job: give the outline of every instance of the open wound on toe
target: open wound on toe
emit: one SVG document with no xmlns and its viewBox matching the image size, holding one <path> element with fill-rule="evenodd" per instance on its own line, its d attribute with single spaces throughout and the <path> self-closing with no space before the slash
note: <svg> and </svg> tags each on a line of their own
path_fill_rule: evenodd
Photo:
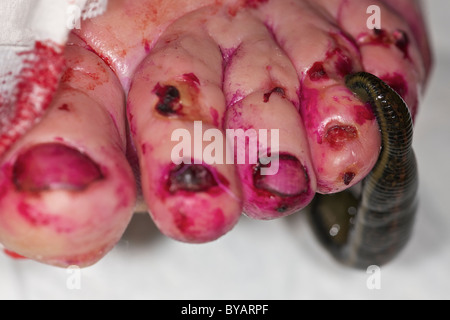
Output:
<svg viewBox="0 0 450 320">
<path fill-rule="evenodd" d="M 244 209 L 248 215 L 264 219 L 270 219 L 281 216 L 288 215 L 302 208 L 310 201 L 313 194 L 310 178 L 307 167 L 296 157 L 290 154 L 282 153 L 278 155 L 278 170 L 273 174 L 263 174 L 262 169 L 269 167 L 259 159 L 258 163 L 252 167 L 252 204 Z M 262 216 L 260 212 L 265 212 Z M 271 162 L 270 166 L 275 165 Z M 255 203 L 257 208 L 255 212 Z"/>
<path fill-rule="evenodd" d="M 281 154 L 279 157 L 279 168 L 277 173 L 273 175 L 261 175 L 261 169 L 268 166 L 263 164 L 260 162 L 254 167 L 253 178 L 254 186 L 258 189 L 264 190 L 281 197 L 288 197 L 297 196 L 309 190 L 309 177 L 306 169 L 300 161 L 294 156 L 287 154 Z"/>
<path fill-rule="evenodd" d="M 213 175 L 209 169 L 202 165 L 194 164 L 181 164 L 178 165 L 170 171 L 168 181 L 168 189 L 170 193 L 174 193 L 180 190 L 191 192 L 204 192 L 213 187 L 218 185 Z"/>
<path fill-rule="evenodd" d="M 321 61 L 316 61 L 309 69 L 307 73 L 308 79 L 313 82 L 325 81 L 332 79 L 338 80 L 343 79 L 346 75 L 361 67 L 355 62 L 354 56 L 357 52 L 354 52 L 353 46 L 343 34 L 330 33 L 330 38 L 333 39 L 333 43 L 325 54 L 325 59 Z"/>
<path fill-rule="evenodd" d="M 181 119 L 189 121 L 195 121 L 197 120 L 212 124 L 218 123 L 217 116 L 211 112 L 210 108 L 204 108 L 201 104 L 200 81 L 194 73 L 186 73 L 181 75 L 172 81 L 162 82 L 158 82 L 152 90 L 152 93 L 156 95 L 157 101 L 154 105 L 154 109 L 159 116 L 168 119 Z"/>
<path fill-rule="evenodd" d="M 217 194 L 221 194 L 225 189 L 229 187 L 229 182 L 223 175 L 213 168 L 205 164 L 181 163 L 182 164 L 169 166 L 167 173 L 164 176 L 166 194 L 173 195 L 183 195 L 191 196 L 200 192 L 205 192 L 211 195 Z"/>
<path fill-rule="evenodd" d="M 169 85 L 162 86 L 158 83 L 154 89 L 153 92 L 158 96 L 159 100 L 156 106 L 156 109 L 158 113 L 164 116 L 182 115 L 182 110 L 183 106 L 180 101 L 180 92 L 175 86 Z"/>
<path fill-rule="evenodd" d="M 102 172 L 99 167 L 91 158 L 77 150 L 68 146 L 57 143 L 46 143 L 33 146 L 18 156 L 13 167 L 13 179 L 18 191 L 37 192 L 56 189 L 63 190 L 80 191 L 86 188 L 92 183 L 103 178 Z"/>
<path fill-rule="evenodd" d="M 409 47 L 410 41 L 407 33 L 403 30 L 399 29 L 389 32 L 384 29 L 378 29 L 374 28 L 372 32 L 368 32 L 360 34 L 357 38 L 357 42 L 361 45 L 376 45 L 383 46 L 387 47 L 391 45 L 395 45 L 403 54 L 403 58 L 410 59 L 409 52 Z"/>
<path fill-rule="evenodd" d="M 354 140 L 358 137 L 358 132 L 356 128 L 352 125 L 338 124 L 333 125 L 329 126 L 324 135 L 323 140 L 326 141 L 333 150 L 340 150 L 344 147 L 347 142 Z"/>
</svg>

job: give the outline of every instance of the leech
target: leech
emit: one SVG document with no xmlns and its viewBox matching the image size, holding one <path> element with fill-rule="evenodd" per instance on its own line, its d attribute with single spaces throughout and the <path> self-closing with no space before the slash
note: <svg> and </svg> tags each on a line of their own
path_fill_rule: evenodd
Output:
<svg viewBox="0 0 450 320">
<path fill-rule="evenodd" d="M 332 195 L 317 195 L 313 202 L 310 217 L 315 233 L 330 253 L 339 261 L 347 265 L 360 268 L 366 268 L 371 265 L 381 265 L 388 262 L 397 255 L 406 244 L 410 236 L 416 210 L 416 197 L 418 185 L 418 176 L 415 156 L 412 148 L 413 124 L 410 112 L 404 101 L 394 90 L 381 80 L 372 74 L 361 72 L 346 76 L 346 85 L 359 99 L 370 104 L 379 124 L 382 142 L 382 147 L 377 163 L 363 182 L 359 201 L 348 191 Z M 349 213 L 352 207 L 356 207 L 356 216 Z M 333 231 L 334 236 L 331 235 L 330 229 L 338 230 L 338 237 Z"/>
<path fill-rule="evenodd" d="M 170 171 L 169 175 L 168 184 L 168 189 L 170 193 L 175 193 L 181 190 L 191 192 L 203 192 L 209 189 L 218 185 L 216 180 L 210 170 L 205 167 L 206 166 L 195 164 L 180 164 Z"/>
</svg>

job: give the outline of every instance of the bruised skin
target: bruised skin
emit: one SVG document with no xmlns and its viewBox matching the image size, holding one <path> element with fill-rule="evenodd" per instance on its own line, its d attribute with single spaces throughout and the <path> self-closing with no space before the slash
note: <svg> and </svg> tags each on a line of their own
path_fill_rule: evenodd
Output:
<svg viewBox="0 0 450 320">
<path fill-rule="evenodd" d="M 368 1 L 231 1 L 209 0 L 198 1 L 110 0 L 108 11 L 102 16 L 83 22 L 82 29 L 73 31 L 66 53 L 70 67 L 62 75 L 60 88 L 45 119 L 11 149 L 2 159 L 0 209 L 0 242 L 8 249 L 40 261 L 57 265 L 79 264 L 89 265 L 101 258 L 120 237 L 133 212 L 136 190 L 133 170 L 152 218 L 163 233 L 178 240 L 197 243 L 211 241 L 229 232 L 237 222 L 242 210 L 249 216 L 260 219 L 272 219 L 296 212 L 308 204 L 315 192 L 328 193 L 338 192 L 355 184 L 367 175 L 377 160 L 380 144 L 378 127 L 369 108 L 358 100 L 343 86 L 346 73 L 364 70 L 374 73 L 394 87 L 416 113 L 421 86 L 425 83 L 429 68 L 429 54 L 422 24 L 416 9 L 404 19 L 397 13 L 408 4 L 388 1 L 381 2 L 383 30 L 375 32 L 366 28 Z M 208 153 L 208 142 L 204 141 L 200 147 L 192 141 L 184 158 L 185 164 L 173 163 L 171 157 L 180 140 L 171 141 L 171 135 L 178 130 L 193 137 L 215 130 L 223 135 L 226 129 L 279 129 L 278 173 L 269 177 L 260 174 L 268 166 L 260 162 L 233 165 L 208 163 L 197 158 Z M 48 171 L 46 165 L 28 164 L 33 159 L 55 159 L 74 164 L 69 168 L 55 166 L 55 172 L 41 178 L 32 175 L 35 170 Z M 258 145 L 259 151 L 269 154 L 275 149 L 269 137 L 269 145 Z M 216 157 L 224 159 L 230 147 L 223 143 Z M 194 121 L 202 121 L 200 133 Z M 250 149 L 247 143 L 240 151 Z"/>
</svg>

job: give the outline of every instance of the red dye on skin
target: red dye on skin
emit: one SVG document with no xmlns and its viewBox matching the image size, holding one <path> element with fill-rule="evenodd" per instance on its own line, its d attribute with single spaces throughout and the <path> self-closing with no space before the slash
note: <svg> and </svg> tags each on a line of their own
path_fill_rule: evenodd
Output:
<svg viewBox="0 0 450 320">
<path fill-rule="evenodd" d="M 0 155 L 4 152 L 31 127 L 35 122 L 41 118 L 44 112 L 50 104 L 59 82 L 59 78 L 64 66 L 64 61 L 62 53 L 63 48 L 51 42 L 42 42 L 38 41 L 33 49 L 19 54 L 23 59 L 24 66 L 18 76 L 18 82 L 16 86 L 13 90 L 10 97 L 2 97 L 0 103 L 1 117 L 5 120 L 0 129 Z"/>
<path fill-rule="evenodd" d="M 404 77 L 400 74 L 396 72 L 392 74 L 393 75 L 388 74 L 381 76 L 380 79 L 381 79 L 385 82 L 395 91 L 403 98 L 405 98 L 408 92 L 408 85 Z"/>
<path fill-rule="evenodd" d="M 391 43 L 391 38 L 387 32 L 383 29 L 375 29 L 377 28 L 373 29 L 373 34 L 368 41 L 368 43 L 372 44 L 387 45 Z"/>
<path fill-rule="evenodd" d="M 128 110 L 127 112 L 128 116 L 128 120 L 130 131 L 134 137 L 137 133 L 136 124 L 134 120 L 134 115 Z M 129 106 L 129 103 L 128 104 Z"/>
<path fill-rule="evenodd" d="M 142 42 L 144 49 L 146 54 L 149 54 L 151 49 L 150 46 L 150 44 L 148 40 L 147 39 L 143 39 Z"/>
<path fill-rule="evenodd" d="M 340 150 L 344 146 L 346 142 L 356 139 L 358 135 L 358 133 L 355 127 L 348 125 L 334 125 L 328 129 L 323 139 L 328 142 L 331 148 L 335 150 Z"/>
<path fill-rule="evenodd" d="M 349 185 L 356 175 L 354 172 L 345 172 L 343 176 L 343 180 L 345 185 Z"/>
<path fill-rule="evenodd" d="M 79 152 L 79 151 L 59 143 L 49 143 L 33 146 L 18 157 L 13 168 L 13 180 L 18 190 L 29 192 L 37 192 L 54 189 L 62 189 L 76 191 L 80 191 L 86 188 L 93 182 L 103 178 L 100 168 L 86 155 Z"/>
<path fill-rule="evenodd" d="M 335 63 L 335 67 L 338 75 L 342 77 L 346 77 L 345 76 L 353 71 L 353 64 L 351 59 L 343 53 L 341 49 L 336 49 L 337 59 Z"/>
<path fill-rule="evenodd" d="M 186 233 L 188 229 L 192 227 L 194 225 L 194 221 L 188 215 L 183 212 L 181 208 L 180 209 L 175 212 L 174 212 L 173 216 L 174 218 L 174 222 L 178 230 L 179 230 L 184 234 Z"/>
<path fill-rule="evenodd" d="M 330 61 L 335 64 L 334 65 L 334 69 L 337 76 L 341 77 L 345 77 L 345 76 L 353 71 L 353 63 L 351 59 L 345 54 L 341 48 L 334 48 L 334 49 L 327 52 L 326 55 L 326 60 L 324 61 Z"/>
<path fill-rule="evenodd" d="M 64 104 L 58 108 L 59 110 L 66 111 L 70 111 L 68 104 Z"/>
<path fill-rule="evenodd" d="M 396 30 L 390 33 L 383 29 L 374 29 L 373 34 L 363 34 L 358 37 L 361 44 L 379 45 L 387 47 L 393 44 L 403 53 L 403 58 L 409 59 L 409 47 L 410 41 L 408 36 L 406 32 L 402 30 Z"/>
<path fill-rule="evenodd" d="M 6 198 L 10 190 L 9 182 L 11 174 L 11 167 L 10 165 L 6 165 L 0 170 L 4 171 L 0 173 L 0 181 L 2 181 L 0 184 L 0 202 L 3 201 L 4 198 Z"/>
<path fill-rule="evenodd" d="M 172 212 L 175 226 L 183 234 L 183 238 L 188 241 L 199 242 L 207 241 L 221 234 L 226 222 L 223 212 L 220 208 L 212 209 L 205 209 L 210 212 L 203 213 L 205 212 L 198 213 L 197 210 L 190 213 L 184 212 L 182 206 Z"/>
<path fill-rule="evenodd" d="M 186 73 L 188 74 L 183 74 L 183 78 L 184 80 L 193 84 L 197 86 L 200 85 L 200 81 L 197 76 L 193 73 Z"/>
<path fill-rule="evenodd" d="M 329 79 L 329 78 L 325 70 L 322 62 L 315 62 L 312 67 L 308 70 L 308 75 L 312 82 L 313 81 L 325 80 Z"/>
<path fill-rule="evenodd" d="M 210 109 L 210 113 L 213 121 L 214 126 L 219 127 L 219 113 L 216 109 L 211 107 Z"/>
<path fill-rule="evenodd" d="M 75 222 L 63 216 L 48 214 L 44 213 L 40 211 L 32 205 L 25 202 L 20 202 L 17 207 L 17 211 L 21 217 L 34 227 L 51 227 L 55 231 L 59 233 L 68 233 L 73 231 L 77 227 Z"/>
<path fill-rule="evenodd" d="M 398 49 L 403 52 L 404 58 L 409 58 L 409 53 L 408 51 L 409 47 L 409 43 L 410 43 L 408 35 L 402 30 L 397 30 L 393 32 L 393 36 L 395 40 L 395 44 Z"/>
<path fill-rule="evenodd" d="M 10 257 L 14 259 L 18 259 L 19 260 L 23 259 L 27 259 L 27 258 L 21 255 L 7 249 L 4 249 L 4 253 L 8 255 Z"/>
<path fill-rule="evenodd" d="M 46 226 L 53 223 L 54 222 L 56 217 L 49 216 L 42 213 L 32 206 L 24 202 L 20 202 L 18 206 L 17 207 L 18 213 L 24 218 L 31 224 L 34 226 Z"/>
<path fill-rule="evenodd" d="M 356 123 L 360 125 L 362 125 L 367 121 L 371 121 L 375 119 L 375 116 L 369 103 L 362 105 L 355 105 L 354 108 L 354 118 Z"/>
<path fill-rule="evenodd" d="M 261 5 L 268 2 L 268 0 L 246 0 L 245 5 L 247 7 L 249 7 L 255 9 L 259 7 Z"/>
</svg>

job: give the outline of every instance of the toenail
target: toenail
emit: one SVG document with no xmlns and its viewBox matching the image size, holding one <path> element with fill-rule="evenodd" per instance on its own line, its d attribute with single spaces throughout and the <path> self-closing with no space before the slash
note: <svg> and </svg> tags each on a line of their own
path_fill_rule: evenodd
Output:
<svg viewBox="0 0 450 320">
<path fill-rule="evenodd" d="M 258 164 L 255 168 L 253 178 L 254 184 L 256 188 L 265 190 L 277 195 L 284 197 L 296 196 L 306 192 L 309 188 L 309 178 L 305 168 L 299 160 L 294 156 L 287 154 L 281 154 L 279 157 L 279 167 L 278 172 L 274 175 L 261 175 L 260 168 L 264 165 Z"/>
<path fill-rule="evenodd" d="M 100 168 L 91 158 L 77 150 L 65 145 L 56 143 L 46 143 L 33 146 L 18 157 L 13 168 L 13 176 L 14 182 L 17 188 L 22 191 L 38 192 L 41 191 L 58 189 L 79 191 L 84 189 L 93 182 L 103 178 Z"/>
</svg>

